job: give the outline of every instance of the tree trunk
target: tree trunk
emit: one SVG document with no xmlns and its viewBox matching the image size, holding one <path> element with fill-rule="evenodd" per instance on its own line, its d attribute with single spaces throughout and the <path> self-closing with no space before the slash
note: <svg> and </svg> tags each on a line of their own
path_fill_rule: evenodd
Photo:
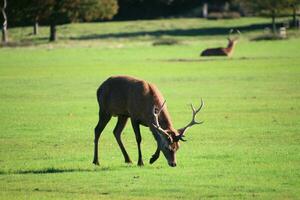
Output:
<svg viewBox="0 0 300 200">
<path fill-rule="evenodd" d="M 3 20 L 2 31 L 2 42 L 6 43 L 8 41 L 7 30 L 7 17 L 5 11 L 7 4 L 6 0 L 3 0 L 3 4 L 4 3 L 2 8 L 1 9 L 4 21 Z"/>
<path fill-rule="evenodd" d="M 57 40 L 56 31 L 56 24 L 55 23 L 51 23 L 50 28 L 50 36 L 49 40 L 52 42 L 56 41 Z"/>
<path fill-rule="evenodd" d="M 7 32 L 7 30 L 6 29 L 2 29 L 2 42 L 5 43 L 8 41 Z"/>
<path fill-rule="evenodd" d="M 34 35 L 38 35 L 39 31 L 38 28 L 39 30 L 39 25 L 37 20 L 35 20 L 34 25 L 33 29 L 34 27 L 33 32 Z"/>
<path fill-rule="evenodd" d="M 275 21 L 276 16 L 275 11 L 272 11 L 272 32 L 275 34 L 277 32 L 276 27 L 276 19 Z"/>
<path fill-rule="evenodd" d="M 202 14 L 203 18 L 207 18 L 208 12 L 208 4 L 206 3 L 204 3 L 202 9 Z"/>
<path fill-rule="evenodd" d="M 297 27 L 297 11 L 296 6 L 293 6 L 293 18 L 292 25 L 293 27 Z"/>
</svg>

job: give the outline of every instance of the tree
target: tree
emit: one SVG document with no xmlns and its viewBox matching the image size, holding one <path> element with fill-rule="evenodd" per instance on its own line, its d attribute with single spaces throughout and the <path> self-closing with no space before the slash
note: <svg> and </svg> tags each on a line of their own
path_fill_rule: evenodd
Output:
<svg viewBox="0 0 300 200">
<path fill-rule="evenodd" d="M 275 33 L 276 33 L 276 17 L 280 14 L 281 10 L 285 9 L 287 4 L 287 0 L 238 0 L 241 1 L 246 5 L 251 7 L 253 11 L 262 14 L 266 14 L 272 18 L 272 32 Z"/>
<path fill-rule="evenodd" d="M 295 27 L 297 27 L 297 9 L 298 9 L 300 4 L 300 0 L 285 0 L 287 1 L 287 5 L 291 8 L 292 12 L 292 25 Z"/>
<path fill-rule="evenodd" d="M 57 37 L 56 36 L 56 26 L 59 24 L 63 24 L 69 22 L 77 21 L 81 19 L 85 21 L 90 21 L 96 19 L 110 19 L 116 14 L 118 9 L 118 5 L 116 0 L 52 0 L 53 2 L 50 7 L 50 14 L 49 18 L 50 28 L 50 36 L 49 41 L 56 41 Z"/>
<path fill-rule="evenodd" d="M 81 0 L 79 8 L 77 11 L 78 12 L 77 16 L 77 20 L 84 21 L 91 21 L 97 19 L 112 19 L 115 14 L 116 14 L 118 10 L 118 6 L 117 1 L 107 0 Z"/>
<path fill-rule="evenodd" d="M 40 20 L 45 20 L 50 14 L 50 7 L 53 2 L 53 0 L 27 0 L 26 5 L 26 11 L 25 11 L 28 17 L 33 25 L 33 34 L 36 35 L 38 34 L 38 29 Z"/>
<path fill-rule="evenodd" d="M 40 21 L 47 21 L 45 20 L 49 17 L 50 7 L 52 2 L 53 4 L 53 0 L 9 0 L 9 4 L 7 8 L 7 13 L 8 17 L 10 20 L 10 24 L 11 26 L 22 25 L 33 25 L 33 34 L 38 34 L 38 26 Z"/>
<path fill-rule="evenodd" d="M 1 10 L 3 17 L 2 33 L 2 42 L 6 43 L 8 39 L 7 38 L 7 18 L 5 10 L 7 5 L 7 1 L 5 0 L 3 0 L 3 7 L 2 5 Z"/>
<path fill-rule="evenodd" d="M 193 9 L 202 5 L 204 1 L 211 1 L 209 0 L 117 0 L 120 8 L 115 18 L 122 20 L 145 19 L 151 19 L 163 17 L 173 16 L 177 16 L 188 12 Z"/>
</svg>

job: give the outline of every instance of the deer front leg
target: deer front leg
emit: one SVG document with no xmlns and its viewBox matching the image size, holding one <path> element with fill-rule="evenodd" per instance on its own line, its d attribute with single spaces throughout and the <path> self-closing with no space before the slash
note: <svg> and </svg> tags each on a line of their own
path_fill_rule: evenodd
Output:
<svg viewBox="0 0 300 200">
<path fill-rule="evenodd" d="M 150 164 L 152 164 L 158 159 L 160 154 L 160 150 L 158 146 L 156 151 L 152 156 L 150 160 Z"/>
<path fill-rule="evenodd" d="M 136 138 L 136 140 L 138 148 L 138 166 L 142 166 L 144 165 L 142 157 L 141 146 L 141 139 L 142 141 L 140 130 L 139 123 L 136 121 L 132 119 L 131 120 L 132 125 Z"/>
</svg>

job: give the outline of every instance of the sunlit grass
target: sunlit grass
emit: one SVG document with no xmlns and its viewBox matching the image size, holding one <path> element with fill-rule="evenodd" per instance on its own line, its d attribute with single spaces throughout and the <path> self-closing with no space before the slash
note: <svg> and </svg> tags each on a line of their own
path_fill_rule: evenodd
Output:
<svg viewBox="0 0 300 200">
<path fill-rule="evenodd" d="M 117 22 L 98 24 L 73 24 L 59 27 L 59 34 L 63 33 L 59 42 L 49 45 L 46 40 L 47 28 L 41 28 L 42 45 L 17 48 L 0 48 L 0 199 L 183 199 L 297 199 L 300 192 L 299 116 L 300 112 L 299 94 L 300 86 L 299 54 L 300 39 L 296 37 L 284 41 L 250 42 L 251 31 L 244 33 L 232 58 L 200 58 L 198 53 L 205 48 L 226 45 L 226 33 L 214 36 L 177 36 L 163 35 L 159 37 L 180 39 L 181 44 L 170 46 L 153 46 L 156 36 L 114 37 L 78 41 L 69 38 L 93 34 L 148 31 L 161 29 L 162 23 L 166 23 L 165 28 L 172 30 L 181 26 L 185 29 L 196 28 L 244 26 L 254 23 L 264 23 L 266 19 L 246 19 L 222 21 L 206 21 L 198 19 L 178 19 L 130 22 Z M 162 155 L 154 165 L 147 164 L 156 147 L 155 142 L 148 128 L 142 128 L 142 149 L 145 167 L 137 167 L 137 147 L 132 129 L 128 123 L 123 135 L 125 145 L 134 163 L 130 165 L 125 164 L 121 153 L 112 133 L 116 120 L 112 120 L 102 134 L 100 144 L 100 167 L 92 166 L 93 148 L 93 129 L 97 122 L 98 109 L 96 99 L 96 89 L 107 77 L 118 74 L 126 74 L 145 79 L 156 84 L 164 95 L 175 126 L 179 128 L 186 124 L 191 118 L 189 103 L 198 105 L 202 96 L 205 106 L 198 118 L 205 121 L 203 125 L 191 128 L 177 155 L 178 164 L 177 168 L 170 168 Z M 11 31 L 14 39 L 21 40 L 21 33 L 13 33 L 24 29 L 24 35 L 32 30 L 28 28 L 21 29 L 17 28 Z"/>
</svg>

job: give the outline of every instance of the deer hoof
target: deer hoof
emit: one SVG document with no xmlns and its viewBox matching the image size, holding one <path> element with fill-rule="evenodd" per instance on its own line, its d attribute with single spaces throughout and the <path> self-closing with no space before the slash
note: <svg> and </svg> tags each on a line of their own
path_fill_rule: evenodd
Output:
<svg viewBox="0 0 300 200">
<path fill-rule="evenodd" d="M 125 163 L 130 164 L 132 164 L 132 162 L 129 158 L 129 160 L 125 160 Z"/>
<path fill-rule="evenodd" d="M 93 165 L 94 164 L 99 166 L 99 162 L 97 161 L 93 161 Z"/>
<path fill-rule="evenodd" d="M 151 164 L 152 164 L 156 161 L 158 157 L 151 157 L 150 161 L 148 162 Z"/>
<path fill-rule="evenodd" d="M 138 166 L 144 166 L 144 165 L 143 161 L 139 161 L 138 164 Z"/>
</svg>

